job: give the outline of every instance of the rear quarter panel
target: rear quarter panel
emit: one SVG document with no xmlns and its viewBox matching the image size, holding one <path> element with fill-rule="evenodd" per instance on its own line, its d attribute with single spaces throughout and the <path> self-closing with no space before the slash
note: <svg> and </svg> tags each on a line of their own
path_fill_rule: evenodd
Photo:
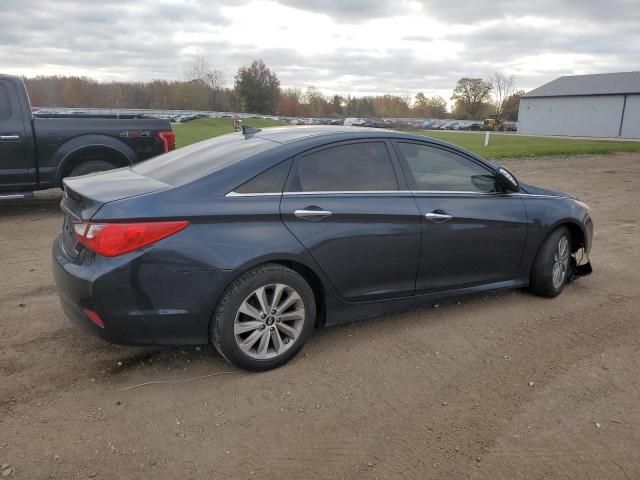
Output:
<svg viewBox="0 0 640 480">
<path fill-rule="evenodd" d="M 147 255 L 165 268 L 175 271 L 231 271 L 233 279 L 256 265 L 272 261 L 286 261 L 297 262 L 311 269 L 319 276 L 328 295 L 333 295 L 333 290 L 313 259 L 302 245 L 286 228 L 281 220 L 279 208 L 281 196 L 247 197 L 220 197 L 210 195 L 200 186 L 191 185 L 105 204 L 95 216 L 93 220 L 124 219 L 182 219 L 190 221 L 189 227 L 175 236 L 169 237 L 150 249 Z"/>
</svg>

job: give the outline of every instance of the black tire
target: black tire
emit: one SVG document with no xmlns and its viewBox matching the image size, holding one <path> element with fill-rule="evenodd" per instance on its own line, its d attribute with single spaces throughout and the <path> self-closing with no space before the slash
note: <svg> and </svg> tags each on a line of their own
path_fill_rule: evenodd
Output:
<svg viewBox="0 0 640 480">
<path fill-rule="evenodd" d="M 565 227 L 559 227 L 549 235 L 542 245 L 531 270 L 529 290 L 533 293 L 540 296 L 551 298 L 558 296 L 562 291 L 571 273 L 571 257 L 572 247 L 570 231 Z M 559 283 L 554 284 L 554 266 L 556 262 L 556 255 L 560 241 L 566 236 L 569 259 L 568 257 L 566 269 Z"/>
<path fill-rule="evenodd" d="M 83 162 L 74 168 L 69 175 L 69 177 L 73 177 L 110 170 L 116 168 L 115 165 L 107 161 L 99 160 L 92 160 Z"/>
<path fill-rule="evenodd" d="M 316 305 L 314 293 L 304 278 L 293 270 L 278 264 L 265 264 L 248 271 L 237 279 L 227 288 L 215 310 L 211 323 L 210 332 L 211 342 L 222 356 L 230 363 L 241 369 L 249 371 L 264 371 L 276 368 L 286 363 L 301 350 L 313 331 L 316 317 Z M 255 291 L 261 287 L 277 283 L 287 285 L 296 291 L 301 298 L 304 305 L 305 318 L 298 336 L 289 348 L 280 355 L 270 359 L 258 359 L 250 357 L 242 351 L 238 345 L 234 331 L 234 326 L 238 312 L 244 301 Z"/>
</svg>

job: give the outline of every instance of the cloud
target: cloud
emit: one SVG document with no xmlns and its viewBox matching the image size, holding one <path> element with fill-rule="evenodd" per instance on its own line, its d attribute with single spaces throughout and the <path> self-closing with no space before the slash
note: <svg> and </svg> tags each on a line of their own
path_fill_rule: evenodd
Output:
<svg viewBox="0 0 640 480">
<path fill-rule="evenodd" d="M 467 3 L 426 0 L 317 0 L 220 0 L 212 3 L 202 0 L 139 0 L 135 2 L 72 0 L 3 0 L 3 12 L 0 16 L 0 68 L 7 72 L 27 75 L 48 74 L 86 75 L 103 80 L 147 81 L 156 78 L 181 79 L 182 65 L 197 55 L 205 56 L 232 83 L 237 68 L 261 57 L 280 78 L 283 86 L 303 88 L 313 84 L 326 93 L 377 94 L 389 93 L 414 95 L 417 91 L 449 97 L 457 79 L 463 76 L 487 77 L 496 70 L 515 75 L 518 88 L 531 89 L 558 76 L 575 73 L 640 70 L 640 11 L 635 0 L 620 0 L 605 2 L 569 0 L 540 0 L 536 2 L 513 0 L 478 0 Z"/>
<path fill-rule="evenodd" d="M 341 22 L 346 20 L 362 22 L 375 18 L 385 18 L 404 15 L 420 10 L 424 16 L 437 19 L 449 24 L 472 24 L 482 21 L 510 17 L 521 17 L 526 16 L 546 18 L 566 18 L 570 20 L 593 19 L 597 21 L 608 20 L 618 20 L 630 23 L 637 22 L 640 18 L 640 11 L 637 0 L 537 0 L 475 0 L 471 2 L 444 2 L 440 0 L 417 0 L 413 1 L 401 0 L 394 1 L 382 0 L 279 0 L 284 4 L 312 12 L 326 14 Z"/>
<path fill-rule="evenodd" d="M 381 18 L 406 14 L 411 11 L 412 2 L 404 0 L 385 1 L 357 0 L 280 0 L 279 3 L 295 8 L 329 16 L 341 23 L 358 23 L 373 18 Z"/>
</svg>

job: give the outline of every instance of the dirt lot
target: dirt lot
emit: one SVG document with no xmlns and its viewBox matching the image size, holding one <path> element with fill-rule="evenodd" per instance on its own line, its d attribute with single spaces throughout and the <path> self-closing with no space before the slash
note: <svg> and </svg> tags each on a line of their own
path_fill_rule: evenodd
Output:
<svg viewBox="0 0 640 480">
<path fill-rule="evenodd" d="M 9 478 L 209 478 L 366 479 L 487 478 L 640 478 L 640 154 L 606 156 L 520 160 L 503 162 L 526 181 L 575 193 L 592 205 L 596 231 L 593 252 L 594 275 L 569 286 L 559 298 L 547 301 L 520 291 L 475 297 L 356 324 L 317 331 L 302 355 L 280 370 L 259 374 L 236 373 L 208 347 L 161 349 L 109 346 L 73 328 L 61 314 L 50 272 L 50 243 L 60 227 L 59 194 L 47 191 L 33 200 L 0 204 L 0 265 L 3 274 L 0 301 L 0 463 L 8 465 Z M 128 388 L 146 382 L 181 382 Z M 218 372 L 225 374 L 193 379 Z"/>
</svg>

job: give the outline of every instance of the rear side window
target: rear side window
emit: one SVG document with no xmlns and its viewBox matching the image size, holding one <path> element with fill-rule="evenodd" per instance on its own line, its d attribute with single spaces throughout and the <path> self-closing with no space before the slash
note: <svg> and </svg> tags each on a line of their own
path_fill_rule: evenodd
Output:
<svg viewBox="0 0 640 480">
<path fill-rule="evenodd" d="M 284 187 L 290 168 L 292 160 L 287 160 L 276 165 L 263 172 L 235 189 L 233 190 L 237 193 L 247 194 L 252 193 L 281 193 Z"/>
<path fill-rule="evenodd" d="M 430 191 L 459 191 L 468 192 L 491 193 L 499 191 L 499 187 L 493 174 L 488 170 L 468 159 L 450 151 L 420 144 L 399 142 L 398 146 L 408 166 L 417 190 Z"/>
<path fill-rule="evenodd" d="M 289 190 L 307 192 L 342 191 L 380 191 L 397 190 L 398 186 L 391 159 L 384 143 L 380 142 L 363 142 L 332 147 L 310 154 L 300 159 Z"/>
<path fill-rule="evenodd" d="M 0 83 L 0 121 L 9 118 L 11 115 L 11 111 L 10 100 L 7 89 L 4 85 Z"/>
<path fill-rule="evenodd" d="M 133 172 L 153 178 L 169 185 L 176 186 L 185 184 L 211 174 L 231 165 L 272 148 L 277 145 L 273 142 L 255 137 L 245 139 L 241 134 L 228 134 L 213 139 L 200 142 L 181 148 L 140 163 L 132 167 Z"/>
</svg>

